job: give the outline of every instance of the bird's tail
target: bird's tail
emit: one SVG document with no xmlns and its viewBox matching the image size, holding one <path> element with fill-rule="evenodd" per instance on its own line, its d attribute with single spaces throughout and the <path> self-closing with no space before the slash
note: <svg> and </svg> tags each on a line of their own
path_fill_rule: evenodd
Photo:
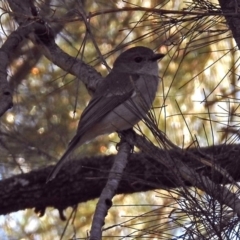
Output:
<svg viewBox="0 0 240 240">
<path fill-rule="evenodd" d="M 47 183 L 53 180 L 56 176 L 62 167 L 69 159 L 70 155 L 77 146 L 82 145 L 80 144 L 79 143 L 79 136 L 75 136 L 71 142 L 70 142 L 68 147 L 67 149 L 60 159 L 51 172 L 47 178 L 46 183 Z"/>
<path fill-rule="evenodd" d="M 61 158 L 60 159 L 53 169 L 50 173 L 48 177 L 47 178 L 46 183 L 47 183 L 53 180 L 56 176 L 64 164 L 66 162 L 67 162 L 68 159 L 71 152 L 72 152 L 71 149 L 68 148 Z"/>
</svg>

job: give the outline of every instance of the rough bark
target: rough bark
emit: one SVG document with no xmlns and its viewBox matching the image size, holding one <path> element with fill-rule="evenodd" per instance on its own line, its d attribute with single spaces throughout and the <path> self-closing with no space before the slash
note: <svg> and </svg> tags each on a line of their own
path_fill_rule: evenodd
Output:
<svg viewBox="0 0 240 240">
<path fill-rule="evenodd" d="M 100 194 L 107 180 L 108 173 L 111 168 L 114 156 L 107 156 L 103 157 L 98 157 L 86 158 L 70 162 L 65 165 L 55 179 L 46 185 L 46 179 L 52 168 L 52 166 L 42 169 L 19 175 L 0 181 L 0 214 L 5 214 L 27 208 L 36 208 L 36 212 L 44 213 L 45 208 L 51 206 L 61 210 L 67 207 L 99 197 Z M 126 193 L 124 194 L 146 191 L 154 189 L 168 189 L 182 186 L 173 172 L 157 162 L 143 154 L 131 154 L 118 189 L 117 194 Z M 221 145 L 206 148 L 186 150 L 197 156 L 202 156 L 203 153 L 212 157 L 216 163 L 226 170 L 236 182 L 240 180 L 240 145 Z M 173 150 L 169 151 L 161 150 L 162 156 L 171 157 L 182 162 L 204 176 L 206 176 L 214 182 L 220 184 L 225 184 L 229 183 L 229 179 L 218 172 L 198 161 L 193 161 L 183 150 L 182 155 Z M 192 186 L 192 183 L 184 181 L 185 186 Z"/>
<path fill-rule="evenodd" d="M 219 0 L 219 3 L 223 12 L 225 16 L 225 18 L 230 29 L 239 49 L 240 49 L 240 25 L 239 23 L 240 19 L 240 15 L 239 11 L 240 1 L 238 0 Z"/>
</svg>

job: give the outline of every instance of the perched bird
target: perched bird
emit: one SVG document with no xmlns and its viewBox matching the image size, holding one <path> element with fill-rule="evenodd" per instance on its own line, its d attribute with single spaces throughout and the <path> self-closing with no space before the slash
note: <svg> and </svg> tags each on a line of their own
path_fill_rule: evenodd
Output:
<svg viewBox="0 0 240 240">
<path fill-rule="evenodd" d="M 77 133 L 70 142 L 67 149 L 60 159 L 53 170 L 48 177 L 47 182 L 53 180 L 63 165 L 68 159 L 73 150 L 85 143 L 95 138 L 100 135 L 113 133 L 112 132 L 125 130 L 131 128 L 145 116 L 149 110 L 155 97 L 158 86 L 159 79 L 158 74 L 158 65 L 157 60 L 163 58 L 165 54 L 156 54 L 151 49 L 141 46 L 128 49 L 119 56 L 114 63 L 111 71 L 99 84 L 88 105 L 82 113 L 78 126 Z"/>
</svg>

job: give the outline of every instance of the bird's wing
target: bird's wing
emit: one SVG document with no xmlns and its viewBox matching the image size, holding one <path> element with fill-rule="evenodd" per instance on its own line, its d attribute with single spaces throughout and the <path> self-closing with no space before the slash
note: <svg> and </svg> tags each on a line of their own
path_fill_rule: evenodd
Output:
<svg viewBox="0 0 240 240">
<path fill-rule="evenodd" d="M 82 136 L 90 128 L 96 123 L 100 121 L 106 114 L 114 109 L 119 105 L 123 103 L 130 98 L 134 91 L 134 87 L 132 81 L 136 81 L 139 77 L 139 75 L 135 74 L 120 73 L 116 72 L 111 72 L 103 81 L 105 82 L 100 84 L 88 105 L 83 112 L 80 119 L 78 127 L 77 135 Z M 69 143 L 71 144 L 74 139 Z"/>
<path fill-rule="evenodd" d="M 88 105 L 83 112 L 80 119 L 77 132 L 76 134 L 70 142 L 67 149 L 51 172 L 47 179 L 47 183 L 48 182 L 55 178 L 55 177 L 63 165 L 67 160 L 72 151 L 77 147 L 80 140 L 84 133 L 88 131 L 94 124 L 100 121 L 105 115 L 130 98 L 134 91 L 134 87 L 132 81 L 136 81 L 140 77 L 136 74 L 129 74 L 125 73 L 111 72 L 103 81 L 98 87 L 91 100 Z"/>
</svg>

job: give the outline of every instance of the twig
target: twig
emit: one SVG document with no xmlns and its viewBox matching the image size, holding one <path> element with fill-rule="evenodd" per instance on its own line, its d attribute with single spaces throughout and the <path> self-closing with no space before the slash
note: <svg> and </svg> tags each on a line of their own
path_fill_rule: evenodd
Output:
<svg viewBox="0 0 240 240">
<path fill-rule="evenodd" d="M 85 12 L 84 7 L 82 3 L 82 0 L 80 0 L 78 1 L 80 6 L 79 10 L 79 14 L 80 13 L 83 20 L 85 24 L 86 28 L 87 31 L 86 31 L 90 37 L 95 48 L 101 61 L 105 66 L 108 70 L 110 73 L 111 69 L 108 65 L 103 56 L 100 50 L 91 30 L 91 27 L 89 21 L 90 17 L 88 20 L 87 15 Z"/>
<path fill-rule="evenodd" d="M 123 142 L 121 139 L 119 150 L 114 160 L 114 162 L 109 174 L 107 183 L 102 192 L 98 201 L 94 215 L 90 233 L 90 240 L 100 240 L 102 235 L 102 231 L 101 230 L 104 224 L 104 220 L 110 207 L 112 206 L 112 198 L 113 198 L 115 194 L 121 179 L 124 170 L 128 161 L 128 157 L 130 153 L 131 149 L 130 145 L 126 142 Z"/>
</svg>

